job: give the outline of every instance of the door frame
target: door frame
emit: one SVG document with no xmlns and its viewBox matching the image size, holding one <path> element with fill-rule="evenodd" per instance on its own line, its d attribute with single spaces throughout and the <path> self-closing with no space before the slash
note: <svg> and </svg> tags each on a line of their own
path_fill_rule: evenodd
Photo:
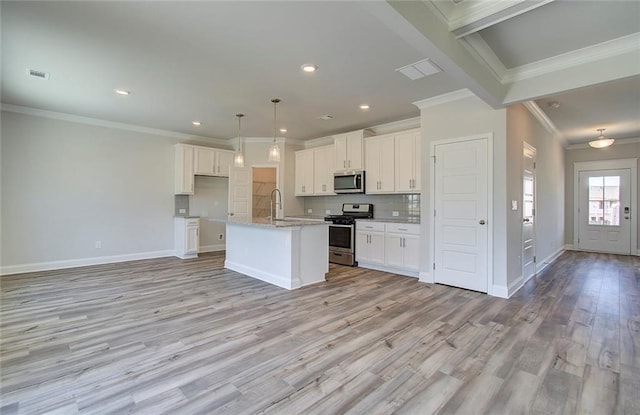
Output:
<svg viewBox="0 0 640 415">
<path fill-rule="evenodd" d="M 585 171 L 611 170 L 622 169 L 630 169 L 630 196 L 631 212 L 630 235 L 631 239 L 630 244 L 630 251 L 631 255 L 638 256 L 637 243 L 637 216 L 640 212 L 638 208 L 637 189 L 637 158 L 631 159 L 618 159 L 594 161 L 574 162 L 574 176 L 573 191 L 574 195 L 573 218 L 573 249 L 578 251 L 579 247 L 578 241 L 579 235 L 579 214 L 578 210 L 580 206 L 579 193 L 579 178 L 580 172 Z"/>
<path fill-rule="evenodd" d="M 536 275 L 538 270 L 536 258 L 537 250 L 537 214 L 537 174 L 536 170 L 537 156 L 537 149 L 525 141 L 523 143 L 523 158 L 526 157 L 525 154 L 528 150 L 533 156 L 533 165 L 534 165 L 532 174 L 534 183 L 533 190 L 534 199 L 533 214 L 534 219 L 533 224 L 533 230 L 534 270 L 533 274 L 529 276 L 525 275 L 524 234 L 524 222 L 521 223 L 521 241 L 522 245 L 521 256 L 521 272 L 524 279 L 526 282 L 530 278 Z M 524 214 L 524 174 L 525 170 L 523 165 L 522 169 L 523 179 L 522 199 L 521 201 L 522 205 L 520 211 Z"/>
<path fill-rule="evenodd" d="M 493 151 L 494 133 L 485 133 L 483 134 L 431 141 L 430 146 L 430 169 L 429 212 L 434 212 L 434 214 L 431 218 L 435 217 L 435 208 L 436 204 L 435 195 L 435 173 L 436 163 L 434 162 L 435 154 L 435 147 L 439 145 L 459 143 L 481 139 L 487 139 L 487 218 L 489 222 L 487 230 L 487 294 L 494 296 L 501 296 L 494 292 L 493 277 L 493 241 L 494 227 L 493 190 L 494 186 L 493 177 Z M 429 237 L 431 247 L 430 251 L 429 272 L 431 275 L 428 282 L 435 283 L 435 272 L 433 265 L 435 260 L 436 246 L 435 220 L 432 220 L 429 231 Z"/>
</svg>

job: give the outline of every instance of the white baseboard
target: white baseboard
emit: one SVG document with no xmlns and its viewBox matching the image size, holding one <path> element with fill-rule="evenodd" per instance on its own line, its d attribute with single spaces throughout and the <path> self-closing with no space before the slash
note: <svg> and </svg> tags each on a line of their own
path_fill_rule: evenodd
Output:
<svg viewBox="0 0 640 415">
<path fill-rule="evenodd" d="M 386 272 L 407 276 L 417 278 L 419 275 L 418 271 L 411 270 L 399 268 L 390 267 L 388 266 L 359 261 L 358 264 L 359 267 L 371 269 Z"/>
<path fill-rule="evenodd" d="M 419 281 L 421 282 L 430 283 L 434 283 L 434 277 L 431 273 L 427 272 L 422 272 L 422 270 L 419 274 Z"/>
<path fill-rule="evenodd" d="M 87 266 L 114 263 L 130 261 L 175 256 L 175 251 L 170 250 L 164 251 L 156 251 L 121 255 L 86 258 L 45 262 L 5 266 L 0 267 L 0 275 L 9 275 L 22 273 L 44 271 Z"/>
<path fill-rule="evenodd" d="M 487 294 L 491 296 L 508 299 L 509 297 L 509 291 L 507 286 L 493 284 L 490 288 L 489 292 Z"/>
<path fill-rule="evenodd" d="M 271 284 L 290 290 L 300 287 L 300 281 L 297 279 L 293 281 L 276 274 L 271 273 L 227 260 L 225 260 L 224 267 L 226 268 Z"/>
<path fill-rule="evenodd" d="M 572 244 L 568 244 L 564 245 L 564 250 L 572 251 L 579 250 Z"/>
<path fill-rule="evenodd" d="M 199 252 L 201 253 L 212 252 L 223 251 L 227 248 L 225 244 L 213 244 L 215 245 L 211 245 L 201 246 L 199 248 Z"/>
<path fill-rule="evenodd" d="M 556 260 L 568 249 L 568 245 L 565 245 L 557 250 L 557 251 L 551 254 L 538 263 L 541 266 L 537 266 L 536 273 L 540 273 L 541 272 L 550 265 Z"/>
</svg>

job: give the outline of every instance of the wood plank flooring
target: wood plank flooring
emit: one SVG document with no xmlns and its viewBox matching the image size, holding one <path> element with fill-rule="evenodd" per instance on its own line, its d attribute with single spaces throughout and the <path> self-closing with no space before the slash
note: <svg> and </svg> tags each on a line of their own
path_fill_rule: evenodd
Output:
<svg viewBox="0 0 640 415">
<path fill-rule="evenodd" d="M 1 277 L 1 357 L 0 414 L 162 414 L 552 414 L 640 414 L 640 258 L 568 251 L 508 301 L 446 286 L 423 284 L 412 278 L 375 271 L 331 265 L 328 282 L 290 292 L 224 269 L 222 254 L 204 254 L 198 260 L 161 259 Z"/>
</svg>

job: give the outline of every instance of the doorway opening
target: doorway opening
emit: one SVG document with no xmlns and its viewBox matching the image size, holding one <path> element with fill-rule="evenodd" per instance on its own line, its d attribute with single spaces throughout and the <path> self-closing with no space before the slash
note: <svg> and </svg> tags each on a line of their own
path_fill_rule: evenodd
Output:
<svg viewBox="0 0 640 415">
<path fill-rule="evenodd" d="M 252 208 L 252 214 L 254 218 L 267 218 L 270 214 L 270 197 L 271 193 L 277 186 L 277 168 L 273 167 L 252 167 L 253 184 L 252 189 L 252 199 L 253 203 Z"/>
</svg>

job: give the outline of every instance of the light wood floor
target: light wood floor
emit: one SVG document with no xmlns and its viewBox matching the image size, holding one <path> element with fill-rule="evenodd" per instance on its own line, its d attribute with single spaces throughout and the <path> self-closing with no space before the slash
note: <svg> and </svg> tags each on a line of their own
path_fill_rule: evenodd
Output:
<svg viewBox="0 0 640 415">
<path fill-rule="evenodd" d="M 413 414 L 454 413 L 463 414 L 640 413 L 640 258 L 569 252 L 526 285 L 513 299 L 505 300 L 450 287 L 419 283 L 415 279 L 381 272 L 332 265 L 328 282 L 294 291 L 281 289 L 224 269 L 222 254 L 207 254 L 196 260 L 185 261 L 171 258 L 1 277 L 1 414 L 41 414 L 45 413 L 232 414 L 272 413 L 277 414 Z"/>
</svg>

